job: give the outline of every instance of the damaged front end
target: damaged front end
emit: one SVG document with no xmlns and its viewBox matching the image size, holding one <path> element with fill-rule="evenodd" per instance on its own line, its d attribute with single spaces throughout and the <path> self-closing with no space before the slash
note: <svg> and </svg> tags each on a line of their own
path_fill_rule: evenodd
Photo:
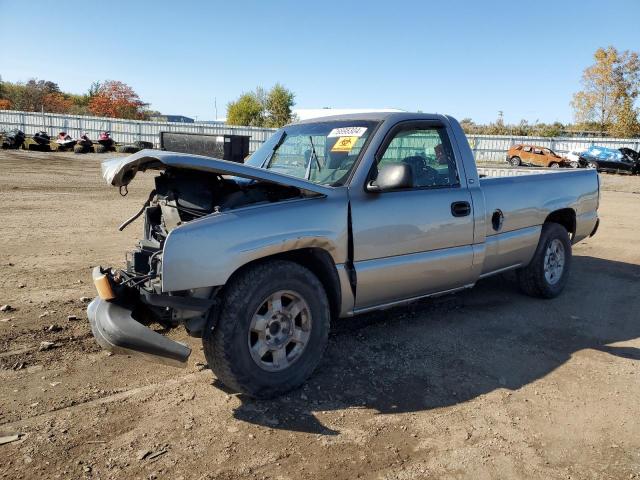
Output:
<svg viewBox="0 0 640 480">
<path fill-rule="evenodd" d="M 143 219 L 143 234 L 135 249 L 127 254 L 125 269 L 95 267 L 92 273 L 98 296 L 90 304 L 87 311 L 93 334 L 100 346 L 115 353 L 140 354 L 151 360 L 179 366 L 185 366 L 191 352 L 187 345 L 170 339 L 149 327 L 158 324 L 163 332 L 182 325 L 191 336 L 200 337 L 211 315 L 215 312 L 216 294 L 221 287 L 215 285 L 178 291 L 162 291 L 163 254 L 165 243 L 170 234 L 183 225 L 211 215 L 221 215 L 238 208 L 322 194 L 319 188 L 300 180 L 236 163 L 204 157 L 146 150 L 133 155 L 104 162 L 103 175 L 110 184 L 122 188 L 130 182 L 138 171 L 150 169 L 162 171 L 155 179 L 155 187 L 138 213 L 120 225 L 120 231 L 139 217 Z M 215 239 L 211 238 L 211 248 L 215 250 Z"/>
</svg>

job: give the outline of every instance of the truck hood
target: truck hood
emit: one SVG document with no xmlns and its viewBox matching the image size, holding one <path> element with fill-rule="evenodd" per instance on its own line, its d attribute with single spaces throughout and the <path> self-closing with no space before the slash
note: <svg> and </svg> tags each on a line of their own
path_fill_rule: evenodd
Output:
<svg viewBox="0 0 640 480">
<path fill-rule="evenodd" d="M 102 165 L 102 174 L 105 180 L 111 185 L 119 187 L 128 185 L 135 176 L 138 171 L 153 170 L 163 170 L 168 167 L 194 170 L 241 177 L 256 180 L 261 180 L 292 187 L 324 195 L 332 191 L 332 188 L 320 185 L 295 177 L 252 166 L 204 156 L 147 149 L 128 156 L 104 161 Z"/>
</svg>

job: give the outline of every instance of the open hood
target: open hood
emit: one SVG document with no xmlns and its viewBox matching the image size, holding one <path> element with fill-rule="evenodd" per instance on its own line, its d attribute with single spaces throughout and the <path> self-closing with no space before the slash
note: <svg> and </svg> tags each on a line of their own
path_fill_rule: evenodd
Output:
<svg viewBox="0 0 640 480">
<path fill-rule="evenodd" d="M 135 176 L 138 171 L 153 170 L 163 170 L 168 167 L 179 168 L 215 173 L 271 182 L 282 185 L 294 187 L 324 195 L 332 191 L 331 187 L 322 186 L 299 178 L 247 165 L 204 156 L 146 149 L 128 156 L 104 161 L 102 165 L 102 174 L 107 183 L 118 187 L 128 185 Z"/>
</svg>

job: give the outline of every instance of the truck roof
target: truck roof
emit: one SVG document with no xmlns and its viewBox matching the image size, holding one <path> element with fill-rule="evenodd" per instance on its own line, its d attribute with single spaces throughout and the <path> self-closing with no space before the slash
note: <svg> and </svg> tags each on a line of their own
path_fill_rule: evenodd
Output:
<svg viewBox="0 0 640 480">
<path fill-rule="evenodd" d="M 296 123 L 299 124 L 318 123 L 331 121 L 350 120 L 379 121 L 391 120 L 395 121 L 412 120 L 436 120 L 445 121 L 445 115 L 428 113 L 404 112 L 390 112 L 366 112 L 327 116 L 304 120 Z"/>
</svg>

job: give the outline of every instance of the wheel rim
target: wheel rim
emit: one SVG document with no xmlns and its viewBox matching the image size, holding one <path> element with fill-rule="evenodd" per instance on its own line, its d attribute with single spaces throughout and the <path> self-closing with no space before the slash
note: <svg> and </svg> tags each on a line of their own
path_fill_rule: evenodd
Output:
<svg viewBox="0 0 640 480">
<path fill-rule="evenodd" d="M 252 318 L 248 334 L 248 343 L 251 356 L 255 363 L 264 370 L 272 372 L 285 370 L 298 360 L 309 342 L 312 324 L 311 312 L 307 303 L 298 293 L 287 290 L 281 290 L 273 293 L 262 301 Z"/>
<path fill-rule="evenodd" d="M 563 273 L 565 262 L 565 249 L 563 243 L 558 239 L 553 239 L 548 246 L 545 253 L 544 264 L 544 273 L 546 281 L 551 285 L 555 285 L 560 279 Z"/>
<path fill-rule="evenodd" d="M 556 163 L 552 163 L 550 166 L 552 167 L 550 168 L 560 168 L 560 165 Z"/>
<path fill-rule="evenodd" d="M 518 166 L 520 162 L 520 160 L 516 158 L 512 158 L 511 160 L 511 164 L 514 166 Z"/>
</svg>

